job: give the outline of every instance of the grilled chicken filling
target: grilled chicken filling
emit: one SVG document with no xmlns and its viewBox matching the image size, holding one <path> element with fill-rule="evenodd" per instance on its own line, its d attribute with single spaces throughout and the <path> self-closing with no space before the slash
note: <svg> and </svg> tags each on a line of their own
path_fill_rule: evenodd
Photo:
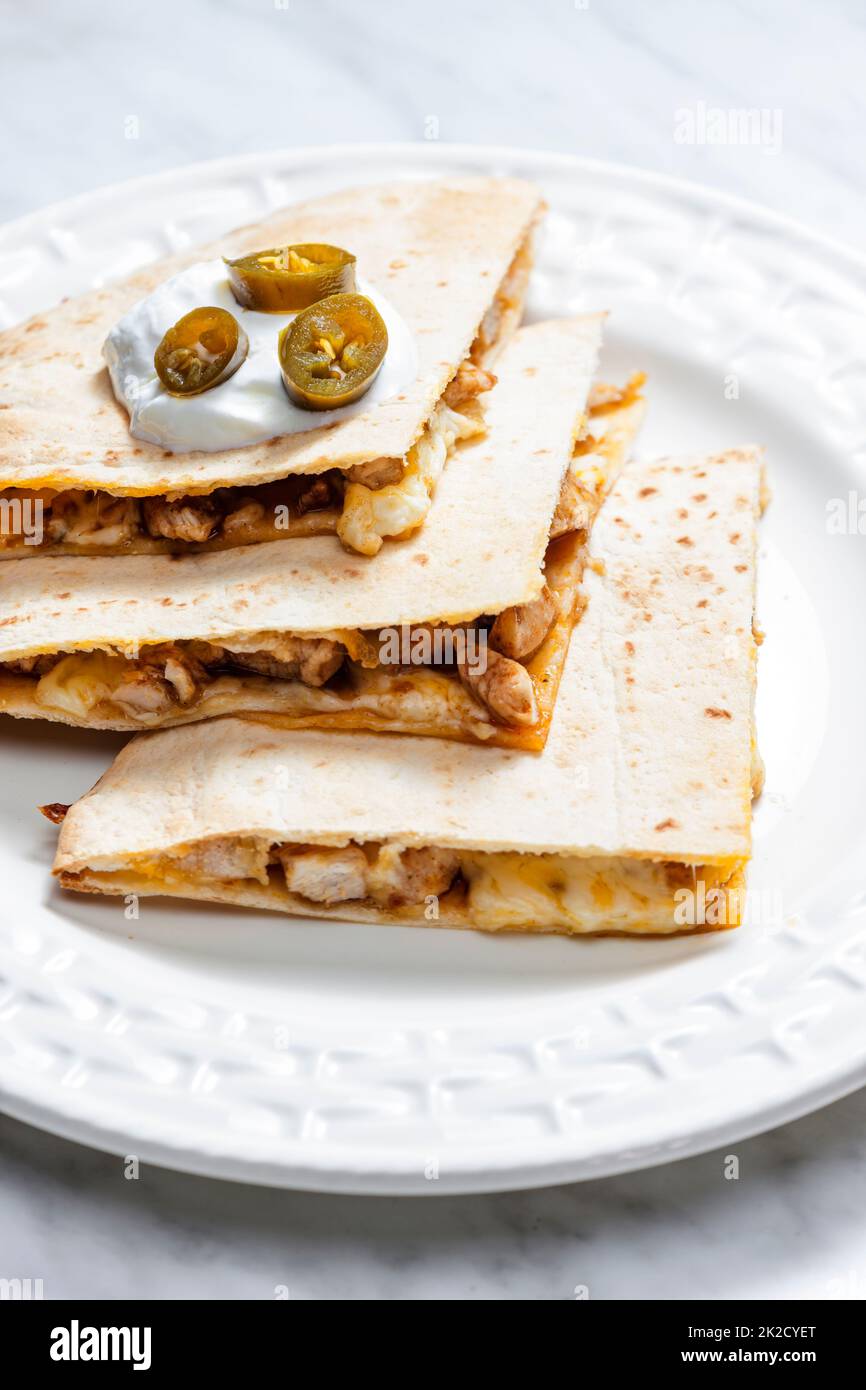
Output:
<svg viewBox="0 0 866 1390">
<path fill-rule="evenodd" d="M 450 382 L 425 429 L 405 458 L 381 458 L 316 475 L 297 475 L 278 482 L 243 488 L 224 487 L 206 495 L 119 497 L 103 490 L 70 489 L 61 491 L 0 490 L 0 556 L 27 555 L 44 548 L 72 548 L 91 552 L 220 548 L 336 531 L 347 548 L 369 555 L 377 553 L 386 537 L 404 538 L 422 524 L 449 451 L 457 441 L 483 432 L 483 421 L 474 404 L 497 380 L 486 366 L 518 322 L 531 266 L 531 238 L 527 238 L 510 267 L 467 357 Z"/>
<path fill-rule="evenodd" d="M 657 933 L 736 925 L 742 913 L 742 862 L 734 860 L 701 866 L 678 861 L 459 849 L 434 845 L 410 846 L 394 841 L 350 842 L 343 846 L 272 842 L 262 838 L 221 836 L 151 857 L 136 856 L 127 863 L 93 871 L 107 885 L 113 874 L 135 873 L 172 891 L 189 884 L 218 891 L 220 885 L 246 885 L 253 890 L 251 901 L 291 909 L 293 904 L 337 910 L 346 903 L 384 910 L 413 921 L 422 910 L 426 920 L 451 925 L 482 925 L 489 929 L 551 929 L 577 932 L 623 930 Z M 682 918 L 682 890 L 700 882 L 705 889 L 694 921 Z M 69 874 L 63 880 L 66 887 L 77 887 L 77 875 Z M 642 913 L 641 925 L 635 925 L 636 905 Z"/>
<path fill-rule="evenodd" d="M 547 583 L 536 600 L 466 624 L 404 629 L 404 652 L 395 661 L 377 641 L 378 634 L 359 632 L 310 636 L 263 632 L 225 642 L 185 641 L 144 646 L 133 658 L 116 651 L 53 653 L 0 664 L 0 670 L 33 679 L 37 704 L 85 720 L 94 711 L 107 721 L 118 718 L 143 727 L 182 717 L 219 690 L 221 678 L 257 676 L 323 693 L 317 702 L 307 698 L 297 704 L 302 714 L 339 713 L 342 702 L 394 722 L 401 712 L 416 727 L 471 724 L 474 736 L 490 738 L 493 726 L 528 731 L 540 720 L 534 680 L 527 666 L 574 603 L 573 587 L 566 583 L 560 595 Z M 564 479 L 552 528 L 548 565 L 557 538 L 573 533 L 581 546 L 603 495 L 605 460 L 622 451 L 625 429 L 619 413 L 637 402 L 643 378 L 635 377 L 625 388 L 599 387 L 589 409 L 589 428 L 577 442 L 569 471 Z M 418 655 L 415 639 L 435 639 L 440 646 L 430 655 Z M 472 698 L 461 707 L 448 676 Z M 185 509 L 177 502 L 174 512 L 158 512 L 166 526 Z M 441 670 L 435 689 L 424 683 L 424 671 Z M 463 375 L 474 382 L 481 369 L 470 365 Z M 149 499 L 155 517 L 163 500 Z M 386 506 L 389 485 L 377 494 Z M 453 414 L 449 404 L 436 409 Z"/>
</svg>

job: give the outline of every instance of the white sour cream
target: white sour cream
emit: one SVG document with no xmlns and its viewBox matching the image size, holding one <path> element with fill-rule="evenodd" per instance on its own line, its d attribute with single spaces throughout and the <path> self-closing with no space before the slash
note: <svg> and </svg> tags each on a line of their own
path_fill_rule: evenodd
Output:
<svg viewBox="0 0 866 1390">
<path fill-rule="evenodd" d="M 357 291 L 370 297 L 387 326 L 389 344 L 384 363 L 370 390 L 356 403 L 328 411 L 307 411 L 291 403 L 284 389 L 277 356 L 277 336 L 294 315 L 262 313 L 241 308 L 231 291 L 222 259 L 198 263 L 174 276 L 133 307 L 114 327 L 102 347 L 116 397 L 129 413 L 131 435 L 172 452 L 206 451 L 212 452 L 242 448 L 278 436 L 302 432 L 361 413 L 403 391 L 417 376 L 418 362 L 414 336 L 403 318 L 378 290 L 359 279 Z M 183 399 L 166 393 L 154 369 L 154 353 L 166 331 L 190 310 L 204 306 L 222 307 L 234 315 L 250 339 L 247 359 L 227 381 L 198 395 Z"/>
</svg>

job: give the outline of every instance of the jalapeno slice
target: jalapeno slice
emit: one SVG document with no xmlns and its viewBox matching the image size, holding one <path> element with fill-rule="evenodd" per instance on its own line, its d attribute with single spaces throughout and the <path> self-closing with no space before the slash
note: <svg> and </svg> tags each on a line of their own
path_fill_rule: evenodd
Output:
<svg viewBox="0 0 866 1390">
<path fill-rule="evenodd" d="M 158 376 L 166 391 L 175 396 L 190 396 L 199 394 L 225 381 L 239 368 L 247 356 L 249 348 L 248 337 L 232 314 L 222 308 L 210 306 L 196 308 L 182 317 L 167 331 L 155 352 L 154 365 Z"/>
<path fill-rule="evenodd" d="M 381 367 L 388 347 L 387 329 L 376 308 L 367 297 L 356 294 L 342 294 L 329 297 L 302 311 L 279 335 L 278 354 L 284 385 L 291 400 L 304 409 L 329 410 L 349 404 L 359 399 L 369 389 Z"/>
<path fill-rule="evenodd" d="M 330 245 L 309 243 L 273 248 L 233 260 L 226 260 L 230 284 L 235 297 L 243 307 L 259 311 L 286 312 L 302 309 L 326 297 L 355 290 L 355 257 L 344 249 Z"/>
</svg>

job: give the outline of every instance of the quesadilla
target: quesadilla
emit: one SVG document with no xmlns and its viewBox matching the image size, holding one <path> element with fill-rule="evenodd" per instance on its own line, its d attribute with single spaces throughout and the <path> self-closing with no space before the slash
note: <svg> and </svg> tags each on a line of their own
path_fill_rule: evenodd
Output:
<svg viewBox="0 0 866 1390">
<path fill-rule="evenodd" d="M 0 334 L 0 559 L 210 550 L 336 532 L 350 549 L 374 555 L 386 537 L 406 537 L 423 523 L 437 481 L 453 443 L 484 430 L 479 400 L 496 379 L 489 369 L 519 322 L 531 264 L 531 234 L 543 208 L 538 190 L 521 180 L 477 177 L 357 188 L 291 207 L 208 246 L 165 260 L 118 283 L 77 297 Z M 386 295 L 414 344 L 417 362 L 401 391 L 366 407 L 363 398 L 346 419 L 307 410 L 301 432 L 279 435 L 246 447 L 178 452 L 130 434 L 130 417 L 114 395 L 102 354 L 116 323 L 147 296 L 194 266 L 213 261 L 229 274 L 221 261 L 255 249 L 317 242 L 348 246 L 373 295 Z M 274 318 L 273 376 L 282 396 L 275 344 L 280 315 L 253 314 L 254 319 Z M 226 387 L 219 386 L 196 399 L 209 405 Z M 149 349 L 151 362 L 165 323 L 156 327 Z M 246 313 L 225 290 L 240 319 Z"/>
<path fill-rule="evenodd" d="M 736 926 L 742 918 L 752 799 L 761 781 L 752 724 L 757 655 L 753 618 L 762 454 L 753 447 L 713 456 L 632 463 L 622 475 L 595 528 L 587 610 L 572 640 L 549 742 L 538 759 L 429 741 L 266 729 L 241 720 L 144 735 L 130 742 L 96 786 L 74 806 L 42 808 L 54 820 L 64 819 L 54 871 L 66 889 L 107 894 L 174 895 L 312 916 L 384 923 L 545 932 L 658 934 Z"/>
<path fill-rule="evenodd" d="M 468 441 L 443 475 L 426 528 L 368 565 L 346 552 L 335 536 L 323 536 L 200 555 L 18 561 L 5 565 L 0 586 L 0 712 L 100 729 L 138 730 L 186 723 L 224 714 L 248 715 L 290 727 L 401 732 L 535 749 L 544 745 L 571 630 L 578 615 L 587 537 L 597 509 L 619 470 L 643 411 L 639 377 L 623 388 L 592 388 L 603 316 L 592 315 L 522 328 L 503 351 L 488 402 L 486 437 Z"/>
</svg>

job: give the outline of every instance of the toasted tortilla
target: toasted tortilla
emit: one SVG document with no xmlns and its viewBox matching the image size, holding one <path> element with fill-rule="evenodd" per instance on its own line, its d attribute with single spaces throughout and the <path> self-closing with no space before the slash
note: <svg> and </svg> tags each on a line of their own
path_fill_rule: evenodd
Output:
<svg viewBox="0 0 866 1390">
<path fill-rule="evenodd" d="M 487 409 L 487 434 L 464 444 L 441 479 L 425 529 L 369 562 L 347 553 L 332 535 L 199 555 L 8 561 L 0 585 L 0 664 L 45 654 L 102 651 L 135 656 L 141 647 L 165 642 L 206 641 L 228 646 L 266 632 L 344 640 L 351 652 L 359 633 L 424 624 L 456 624 L 536 600 L 547 578 L 561 595 L 559 616 L 545 643 L 528 664 L 536 689 L 540 720 L 532 728 L 515 730 L 498 723 L 454 678 L 440 671 L 414 669 L 407 675 L 355 672 L 361 690 L 350 706 L 340 689 L 308 690 L 295 683 L 236 673 L 219 678 L 204 701 L 192 708 L 176 706 L 149 726 L 163 727 L 226 714 L 248 714 L 295 727 L 409 732 L 538 749 L 545 741 L 570 633 L 579 611 L 578 596 L 588 526 L 547 548 L 552 519 L 578 436 L 584 432 L 603 315 L 542 323 L 519 331 L 503 352 Z M 95 708 L 81 716 L 39 702 L 33 677 L 0 670 L 0 710 L 19 717 L 53 718 L 84 727 L 141 730 L 143 721 Z M 641 399 L 627 400 L 621 410 L 604 417 L 608 434 L 581 458 L 594 506 L 613 484 L 643 410 Z M 424 699 L 401 699 L 407 680 Z"/>
<path fill-rule="evenodd" d="M 751 800 L 755 783 L 753 720 L 756 657 L 753 618 L 762 451 L 750 446 L 717 455 L 633 463 L 624 470 L 596 525 L 586 586 L 588 605 L 572 640 L 547 746 L 539 758 L 423 740 L 267 730 L 239 720 L 143 736 L 129 743 L 93 790 L 68 810 L 54 869 L 66 888 L 99 893 L 165 894 L 370 922 L 518 930 L 660 934 L 738 925 L 751 838 Z M 222 880 L 188 871 L 179 860 L 202 847 L 240 838 L 267 861 L 271 845 L 307 846 L 436 847 L 457 853 L 461 872 L 450 889 L 432 902 L 385 905 L 366 899 L 324 905 L 288 892 L 280 871 Z M 708 885 L 721 904 L 713 920 L 691 920 L 682 894 Z"/>
<path fill-rule="evenodd" d="M 466 356 L 498 288 L 543 206 L 538 190 L 522 180 L 479 177 L 361 187 L 293 206 L 204 246 L 160 262 L 120 282 L 75 298 L 0 334 L 0 477 L 5 488 L 97 488 L 123 496 L 209 492 L 221 486 L 255 485 L 301 473 L 312 474 L 384 457 L 402 458 L 418 438 L 442 392 Z M 415 334 L 420 360 L 416 380 L 397 396 L 351 418 L 234 451 L 174 454 L 130 436 L 126 411 L 114 398 L 102 354 L 103 341 L 116 321 L 159 284 L 188 265 L 220 255 L 235 256 L 266 247 L 314 241 L 350 247 L 363 277 L 382 289 Z"/>
</svg>

